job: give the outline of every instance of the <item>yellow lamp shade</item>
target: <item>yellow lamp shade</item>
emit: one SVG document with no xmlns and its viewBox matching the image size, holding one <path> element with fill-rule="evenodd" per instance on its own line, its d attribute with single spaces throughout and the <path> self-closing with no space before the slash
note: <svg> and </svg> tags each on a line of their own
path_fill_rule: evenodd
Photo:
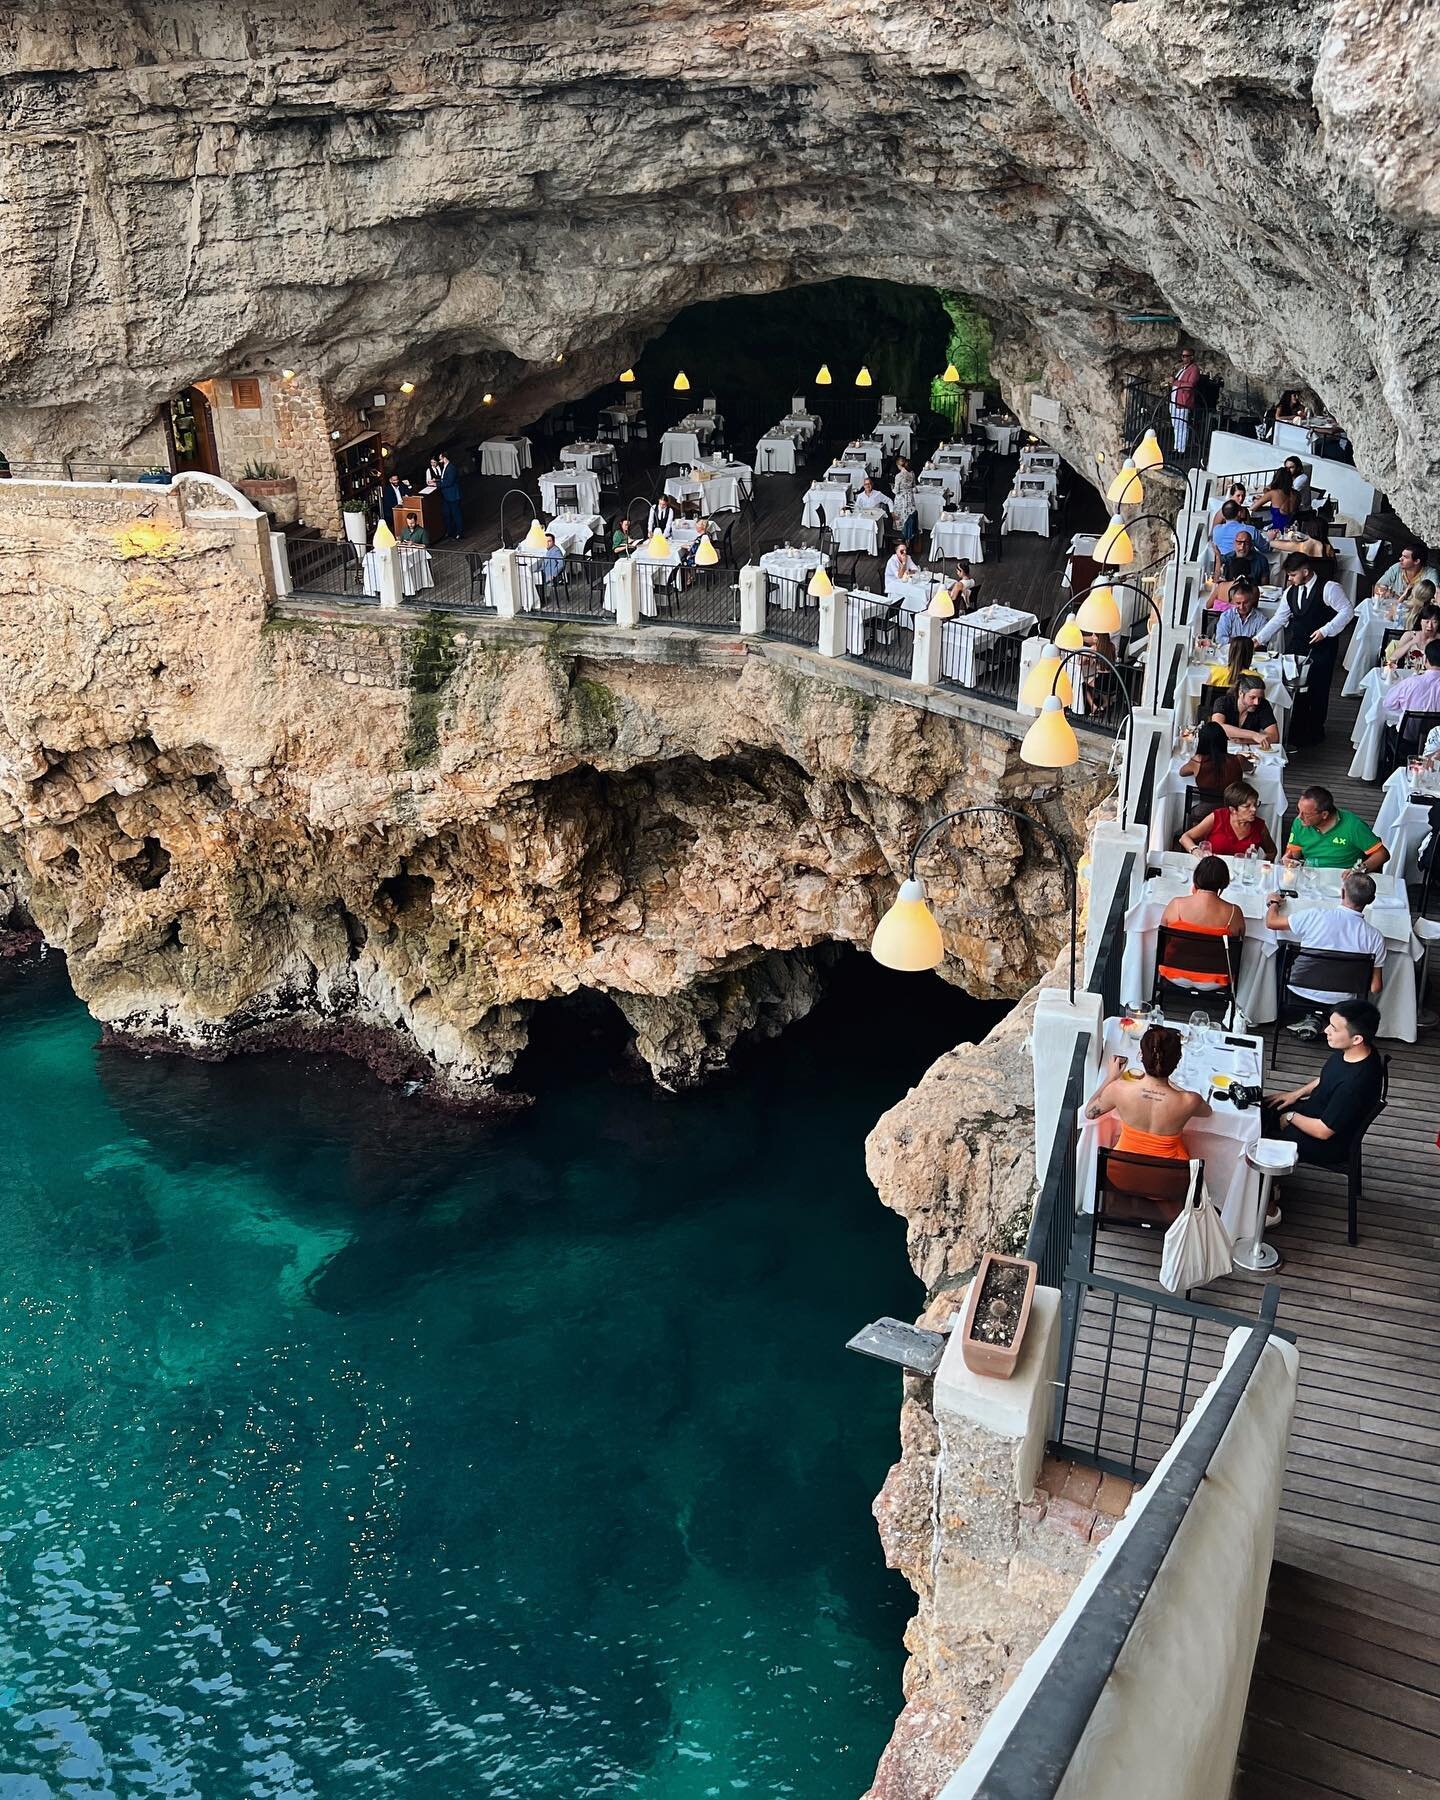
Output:
<svg viewBox="0 0 1440 1800">
<path fill-rule="evenodd" d="M 296 371 L 292 369 L 282 369 L 282 378 L 287 382 L 292 381 L 296 375 Z"/>
<path fill-rule="evenodd" d="M 1132 460 L 1138 470 L 1143 471 L 1159 466 L 1164 462 L 1164 453 L 1158 441 L 1154 428 L 1149 428 L 1143 435 L 1133 454 Z"/>
<path fill-rule="evenodd" d="M 1096 544 L 1092 554 L 1093 560 L 1098 564 L 1109 566 L 1125 566 L 1134 561 L 1134 547 L 1121 519 L 1117 513 L 1111 517 L 1110 523 Z"/>
<path fill-rule="evenodd" d="M 699 566 L 709 567 L 718 564 L 719 556 L 715 546 L 708 536 L 701 536 L 695 554 L 695 563 Z"/>
<path fill-rule="evenodd" d="M 690 388 L 690 383 L 685 373 L 682 369 L 676 376 L 673 383 L 673 390 L 679 392 L 688 392 Z"/>
<path fill-rule="evenodd" d="M 1022 705 L 1038 708 L 1054 695 L 1067 706 L 1073 698 L 1073 690 L 1068 671 L 1053 644 L 1047 648 L 1032 666 L 1021 685 L 1018 698 Z"/>
<path fill-rule="evenodd" d="M 482 397 L 482 404 L 489 405 L 493 403 L 493 394 L 487 391 Z"/>
<path fill-rule="evenodd" d="M 408 396 L 414 392 L 416 384 L 412 381 L 401 381 L 400 388 L 401 393 Z"/>
<path fill-rule="evenodd" d="M 382 520 L 377 526 L 372 539 L 373 547 L 377 549 L 387 549 L 394 546 L 397 540 L 389 524 Z"/>
<path fill-rule="evenodd" d="M 670 555 L 670 546 L 664 534 L 657 528 L 652 534 L 647 544 L 647 553 L 658 560 L 668 560 Z"/>
<path fill-rule="evenodd" d="M 625 384 L 632 384 L 637 379 L 632 368 L 627 368 L 621 372 L 618 378 L 620 383 Z"/>
<path fill-rule="evenodd" d="M 1133 461 L 1127 458 L 1106 491 L 1106 499 L 1113 506 L 1142 503 L 1144 498 L 1144 489 Z"/>
<path fill-rule="evenodd" d="M 954 616 L 954 603 L 947 589 L 942 588 L 935 591 L 926 610 L 929 615 L 942 618 L 949 618 Z"/>
<path fill-rule="evenodd" d="M 904 973 L 938 969 L 943 959 L 943 942 L 940 929 L 927 904 L 923 882 L 908 879 L 901 886 L 896 899 L 877 926 L 870 946 L 872 956 L 884 966 Z"/>
<path fill-rule="evenodd" d="M 855 380 L 855 386 L 862 388 L 867 388 L 873 385 L 871 374 L 867 367 L 862 366 Z"/>
<path fill-rule="evenodd" d="M 540 520 L 537 516 L 532 522 L 531 526 L 523 542 L 523 549 L 543 554 L 547 547 L 546 534 Z"/>
<path fill-rule="evenodd" d="M 831 385 L 833 379 L 827 363 L 823 363 L 815 377 L 815 385 Z"/>
<path fill-rule="evenodd" d="M 1020 751 L 1021 760 L 1035 767 L 1057 769 L 1072 766 L 1078 761 L 1079 752 L 1077 738 L 1059 699 L 1053 696 L 1045 703 L 1023 739 Z"/>
<path fill-rule="evenodd" d="M 1119 632 L 1122 624 L 1121 611 L 1112 589 L 1107 585 L 1093 587 L 1082 603 L 1074 619 L 1082 632 L 1114 634 Z"/>
<path fill-rule="evenodd" d="M 1055 636 L 1054 643 L 1057 648 L 1063 650 L 1075 650 L 1083 647 L 1083 629 L 1076 615 L 1071 613 Z"/>
<path fill-rule="evenodd" d="M 958 384 L 960 380 L 959 370 L 951 361 L 947 366 L 941 379 L 946 383 Z"/>
<path fill-rule="evenodd" d="M 826 597 L 832 594 L 834 590 L 832 581 L 823 567 L 817 567 L 814 572 L 807 586 L 807 592 L 810 596 L 818 599 Z"/>
</svg>

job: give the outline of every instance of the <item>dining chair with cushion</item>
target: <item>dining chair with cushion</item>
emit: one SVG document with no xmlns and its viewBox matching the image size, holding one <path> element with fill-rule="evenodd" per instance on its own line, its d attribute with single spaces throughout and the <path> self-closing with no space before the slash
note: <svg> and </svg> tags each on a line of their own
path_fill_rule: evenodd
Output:
<svg viewBox="0 0 1440 1800">
<path fill-rule="evenodd" d="M 1157 932 L 1155 977 L 1151 1001 L 1163 1004 L 1167 997 L 1183 998 L 1186 1005 L 1215 1017 L 1215 1008 L 1226 1027 L 1233 1025 L 1241 939 L 1188 930 L 1183 926 L 1161 925 Z"/>
<path fill-rule="evenodd" d="M 1190 1199 L 1193 1179 L 1189 1160 L 1158 1158 L 1102 1147 L 1098 1154 L 1092 1230 L 1089 1236 L 1089 1267 L 1093 1272 L 1097 1234 L 1103 1226 L 1165 1231 L 1179 1217 Z M 1198 1178 L 1203 1182 L 1203 1163 Z"/>
<path fill-rule="evenodd" d="M 1329 1011 L 1327 1003 L 1314 1001 L 1294 992 L 1295 987 L 1369 1001 L 1375 961 L 1365 953 L 1303 947 L 1295 943 L 1281 943 L 1277 975 L 1277 1006 L 1271 1034 L 1271 1067 L 1277 1060 L 1282 1026 L 1298 1018 Z"/>
</svg>

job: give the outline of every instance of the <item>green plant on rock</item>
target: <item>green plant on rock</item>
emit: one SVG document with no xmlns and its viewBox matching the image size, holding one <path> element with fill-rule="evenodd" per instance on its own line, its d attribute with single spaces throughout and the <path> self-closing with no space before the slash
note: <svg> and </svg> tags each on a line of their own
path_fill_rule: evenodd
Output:
<svg viewBox="0 0 1440 1800">
<path fill-rule="evenodd" d="M 432 612 L 411 633 L 409 677 L 410 699 L 405 765 L 413 769 L 432 761 L 439 748 L 439 719 L 443 704 L 443 689 L 460 662 L 460 651 L 454 641 L 453 623 Z"/>
</svg>

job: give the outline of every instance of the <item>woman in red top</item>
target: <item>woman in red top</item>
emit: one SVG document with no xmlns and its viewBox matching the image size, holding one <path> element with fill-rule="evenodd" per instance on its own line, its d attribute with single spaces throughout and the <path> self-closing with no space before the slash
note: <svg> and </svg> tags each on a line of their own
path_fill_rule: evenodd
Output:
<svg viewBox="0 0 1440 1800">
<path fill-rule="evenodd" d="M 1275 843 L 1259 814 L 1259 795 L 1247 782 L 1237 781 L 1225 790 L 1225 805 L 1209 813 L 1180 836 L 1179 843 L 1186 851 L 1194 852 L 1207 839 L 1212 854 L 1218 856 L 1243 856 L 1252 848 L 1258 848 L 1265 857 L 1274 860 L 1277 854 Z"/>
</svg>

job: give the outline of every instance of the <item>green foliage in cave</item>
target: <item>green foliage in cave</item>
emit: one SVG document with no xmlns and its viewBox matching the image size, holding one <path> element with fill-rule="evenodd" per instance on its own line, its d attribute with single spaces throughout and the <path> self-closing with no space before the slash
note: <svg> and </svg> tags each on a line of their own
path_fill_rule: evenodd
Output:
<svg viewBox="0 0 1440 1800">
<path fill-rule="evenodd" d="M 932 410 L 949 414 L 955 405 L 957 394 L 970 386 L 988 386 L 990 382 L 989 357 L 992 342 L 989 320 L 963 295 L 941 291 L 938 297 L 951 325 L 943 366 L 954 365 L 959 375 L 958 389 L 935 377 L 930 386 Z"/>
</svg>

